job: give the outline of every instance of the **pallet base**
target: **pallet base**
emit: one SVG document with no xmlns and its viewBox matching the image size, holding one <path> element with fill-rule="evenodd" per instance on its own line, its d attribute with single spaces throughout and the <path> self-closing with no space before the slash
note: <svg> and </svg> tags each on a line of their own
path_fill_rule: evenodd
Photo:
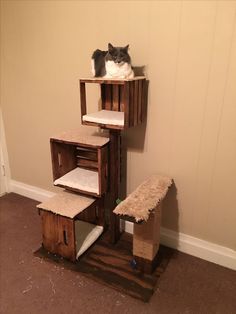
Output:
<svg viewBox="0 0 236 314">
<path fill-rule="evenodd" d="M 144 274 L 140 271 L 136 269 L 132 262 L 133 261 L 132 250 L 132 236 L 128 234 L 124 233 L 119 241 L 115 245 L 109 244 L 109 235 L 107 233 L 100 237 L 98 241 L 80 257 L 79 261 L 73 263 L 56 255 L 49 253 L 42 247 L 33 254 L 39 257 L 45 259 L 51 262 L 55 262 L 60 264 L 65 268 L 78 272 L 92 279 L 117 290 L 122 293 L 127 294 L 148 303 L 155 290 L 158 279 L 165 270 L 174 250 L 161 246 L 158 253 L 157 264 L 155 271 L 151 274 Z"/>
</svg>

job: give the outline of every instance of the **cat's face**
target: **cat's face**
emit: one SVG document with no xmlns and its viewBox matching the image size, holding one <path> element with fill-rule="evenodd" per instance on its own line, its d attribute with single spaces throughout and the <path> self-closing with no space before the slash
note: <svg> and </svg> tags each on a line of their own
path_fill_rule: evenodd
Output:
<svg viewBox="0 0 236 314">
<path fill-rule="evenodd" d="M 113 61 L 116 63 L 122 65 L 120 64 L 126 63 L 130 63 L 130 57 L 128 53 L 128 51 L 129 45 L 128 45 L 124 47 L 116 47 L 112 46 L 109 42 L 108 47 L 108 52 L 106 58 L 106 60 Z"/>
</svg>

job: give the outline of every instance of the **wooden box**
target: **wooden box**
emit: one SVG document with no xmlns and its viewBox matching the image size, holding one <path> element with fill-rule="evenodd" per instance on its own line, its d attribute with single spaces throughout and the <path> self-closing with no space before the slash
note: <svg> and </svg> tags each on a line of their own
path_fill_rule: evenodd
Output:
<svg viewBox="0 0 236 314">
<path fill-rule="evenodd" d="M 136 77 L 132 79 L 116 79 L 94 78 L 80 79 L 80 89 L 81 111 L 81 116 L 82 124 L 99 126 L 103 128 L 122 130 L 143 123 L 146 117 L 147 97 L 147 82 L 145 77 Z M 100 84 L 100 107 L 97 112 L 92 113 L 88 112 L 86 97 L 86 83 Z"/>
<path fill-rule="evenodd" d="M 108 147 L 109 139 L 104 137 L 96 136 L 81 136 L 78 131 L 71 131 L 69 132 L 65 132 L 50 139 L 54 185 L 85 194 L 101 197 L 107 190 L 108 170 Z"/>
<path fill-rule="evenodd" d="M 84 228 L 84 223 L 88 231 L 96 230 L 98 236 L 95 239 L 101 234 L 105 226 L 105 220 L 103 200 L 99 199 L 90 198 L 78 195 L 74 193 L 67 192 L 63 192 L 56 195 L 47 201 L 38 205 L 39 213 L 41 217 L 42 227 L 42 237 L 43 247 L 48 251 L 54 254 L 57 254 L 72 261 L 75 261 L 82 242 L 87 237 L 88 233 L 85 234 L 79 229 Z"/>
</svg>

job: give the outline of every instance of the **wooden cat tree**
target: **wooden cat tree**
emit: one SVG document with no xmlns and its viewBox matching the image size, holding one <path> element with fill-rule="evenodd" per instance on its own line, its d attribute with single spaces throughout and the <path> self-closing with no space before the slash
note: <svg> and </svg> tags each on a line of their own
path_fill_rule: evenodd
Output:
<svg viewBox="0 0 236 314">
<path fill-rule="evenodd" d="M 101 234 L 105 233 L 109 235 L 109 246 L 115 248 L 120 238 L 120 218 L 134 222 L 134 229 L 131 265 L 127 262 L 130 272 L 140 270 L 145 273 L 150 273 L 154 270 L 159 246 L 160 210 L 161 201 L 165 196 L 171 183 L 168 177 L 154 176 L 145 182 L 125 200 L 117 206 L 120 195 L 121 153 L 121 131 L 143 123 L 146 117 L 147 105 L 147 82 L 145 77 L 136 77 L 132 79 L 116 79 L 90 78 L 80 79 L 81 121 L 83 125 L 97 126 L 109 130 L 109 136 L 83 136 L 77 131 L 64 132 L 50 139 L 54 185 L 62 187 L 63 191 L 45 202 L 37 206 L 41 217 L 42 227 L 43 248 L 49 252 L 60 256 L 75 262 L 77 258 L 79 264 L 83 257 L 83 253 L 93 249 L 92 243 L 99 241 Z M 100 89 L 100 107 L 97 112 L 88 112 L 86 89 L 87 84 L 98 84 Z"/>
</svg>

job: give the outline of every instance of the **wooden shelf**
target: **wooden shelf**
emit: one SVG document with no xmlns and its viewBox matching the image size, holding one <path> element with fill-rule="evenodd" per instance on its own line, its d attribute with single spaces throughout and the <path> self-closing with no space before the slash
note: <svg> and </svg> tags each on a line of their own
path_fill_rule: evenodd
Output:
<svg viewBox="0 0 236 314">
<path fill-rule="evenodd" d="M 76 191 L 89 193 L 95 195 L 99 195 L 99 185 L 98 172 L 77 167 L 63 176 L 54 181 L 54 185 L 62 187 L 71 189 Z"/>
<path fill-rule="evenodd" d="M 100 197 L 107 191 L 108 169 L 108 149 L 109 139 L 105 137 L 81 135 L 78 134 L 78 131 L 68 131 L 70 132 L 65 132 L 53 137 L 50 139 L 52 162 L 53 176 L 54 184 L 61 187 L 74 191 L 94 196 Z"/>
<path fill-rule="evenodd" d="M 94 78 L 86 78 L 80 79 L 80 92 L 81 118 L 82 124 L 99 126 L 103 128 L 112 129 L 119 129 L 121 130 L 141 124 L 145 121 L 147 108 L 147 89 L 148 85 L 145 77 L 141 76 L 130 79 L 116 79 Z M 98 113 L 93 113 L 89 112 L 89 106 L 87 106 L 86 91 L 86 84 L 92 84 L 100 84 L 100 96 L 98 100 Z M 116 114 L 119 120 L 115 123 L 112 118 L 111 113 L 107 113 L 107 111 Z M 109 117 L 101 117 L 104 114 L 110 115 Z"/>
<path fill-rule="evenodd" d="M 85 196 L 80 195 L 66 191 L 61 191 L 63 192 L 59 193 L 38 205 L 37 204 L 37 208 L 59 215 L 69 218 L 73 219 L 74 218 L 78 215 L 80 214 L 94 203 L 95 203 L 95 199 L 91 197 Z"/>
<path fill-rule="evenodd" d="M 122 85 L 126 83 L 124 82 L 130 82 L 140 80 L 144 80 L 146 79 L 145 76 L 136 76 L 136 77 L 129 79 L 111 78 L 98 77 L 86 78 L 82 78 L 81 77 L 80 82 L 85 83 L 91 83 L 108 84 L 120 84 Z"/>
<path fill-rule="evenodd" d="M 51 253 L 57 254 L 70 260 L 74 261 L 90 247 L 102 233 L 105 225 L 104 210 L 104 203 L 99 199 L 95 199 L 91 197 L 88 197 L 65 191 L 63 191 L 37 206 L 41 217 L 42 229 L 43 247 Z"/>
<path fill-rule="evenodd" d="M 81 134 L 81 130 L 76 129 L 63 132 L 51 137 L 50 140 L 54 142 L 58 142 L 62 143 L 73 144 L 85 147 L 98 148 L 100 148 L 104 146 L 109 143 L 109 138 L 104 136 L 98 135 L 100 136 L 95 135 Z"/>
<path fill-rule="evenodd" d="M 97 112 L 85 115 L 82 117 L 83 123 L 90 124 L 92 123 L 93 125 L 105 127 L 120 129 L 124 129 L 124 112 L 115 111 L 107 110 L 102 110 Z"/>
</svg>

